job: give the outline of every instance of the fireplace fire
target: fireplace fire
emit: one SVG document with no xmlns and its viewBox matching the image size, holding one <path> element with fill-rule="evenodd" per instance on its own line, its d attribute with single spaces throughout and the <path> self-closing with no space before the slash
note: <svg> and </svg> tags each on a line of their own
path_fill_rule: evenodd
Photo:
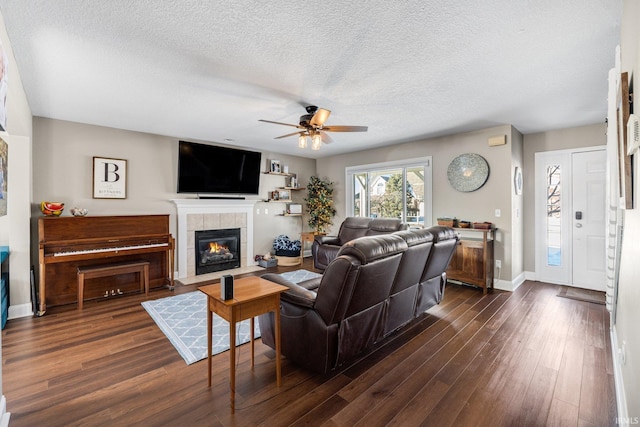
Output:
<svg viewBox="0 0 640 427">
<path fill-rule="evenodd" d="M 196 245 L 195 243 L 196 257 L 196 275 L 203 274 L 240 267 L 240 228 L 234 229 L 224 229 L 200 231 L 195 231 Z"/>
<path fill-rule="evenodd" d="M 227 246 L 219 244 L 218 242 L 209 242 L 209 248 L 204 250 L 201 254 L 200 264 L 206 264 L 211 262 L 226 261 L 233 259 L 233 255 Z"/>
</svg>

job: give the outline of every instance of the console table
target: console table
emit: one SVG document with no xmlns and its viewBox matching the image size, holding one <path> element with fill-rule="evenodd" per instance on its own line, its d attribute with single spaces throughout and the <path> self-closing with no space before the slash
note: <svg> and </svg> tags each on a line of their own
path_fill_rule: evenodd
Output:
<svg viewBox="0 0 640 427">
<path fill-rule="evenodd" d="M 235 413 L 235 377 L 236 323 L 251 318 L 250 332 L 251 354 L 251 369 L 254 365 L 254 317 L 271 311 L 275 313 L 276 376 L 278 388 L 281 383 L 280 338 L 280 294 L 288 289 L 286 286 L 279 285 L 273 282 L 255 276 L 234 280 L 233 291 L 234 298 L 229 300 L 222 300 L 220 294 L 220 283 L 199 287 L 198 289 L 207 295 L 207 332 L 208 354 L 208 386 L 211 387 L 212 379 L 212 314 L 215 313 L 229 323 L 230 353 L 230 396 L 231 412 Z"/>
<path fill-rule="evenodd" d="M 446 272 L 447 279 L 455 280 L 461 282 L 477 286 L 483 288 L 483 294 L 486 294 L 489 286 L 493 290 L 494 268 L 494 253 L 493 248 L 496 228 L 484 229 L 456 228 L 460 236 L 460 240 Z"/>
</svg>

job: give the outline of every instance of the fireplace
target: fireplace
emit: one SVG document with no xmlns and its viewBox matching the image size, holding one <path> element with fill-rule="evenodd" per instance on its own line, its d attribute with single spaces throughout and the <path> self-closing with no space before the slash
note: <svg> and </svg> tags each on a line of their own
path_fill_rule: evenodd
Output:
<svg viewBox="0 0 640 427">
<path fill-rule="evenodd" d="M 237 228 L 241 228 L 241 251 L 240 268 L 255 265 L 253 243 L 254 226 L 253 222 L 254 216 L 253 209 L 257 200 L 220 200 L 198 199 L 172 199 L 177 209 L 177 227 L 176 248 L 177 270 L 176 275 L 178 279 L 196 277 L 196 259 L 194 246 L 195 242 L 195 231 Z"/>
<path fill-rule="evenodd" d="M 240 228 L 233 228 L 231 229 L 220 229 L 199 231 L 195 231 L 195 245 L 196 275 L 204 274 L 241 267 L 241 232 Z"/>
</svg>

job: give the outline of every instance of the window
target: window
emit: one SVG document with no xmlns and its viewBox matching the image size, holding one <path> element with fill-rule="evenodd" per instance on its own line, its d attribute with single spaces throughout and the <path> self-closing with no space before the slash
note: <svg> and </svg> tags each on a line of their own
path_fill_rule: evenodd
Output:
<svg viewBox="0 0 640 427">
<path fill-rule="evenodd" d="M 412 226 L 432 226 L 432 198 L 431 157 L 426 157 L 409 161 L 390 162 L 370 165 L 355 166 L 346 168 L 347 196 L 347 213 L 351 216 L 398 218 Z"/>
<path fill-rule="evenodd" d="M 562 242 L 562 220 L 561 211 L 562 205 L 561 166 L 557 164 L 552 165 L 548 165 L 546 170 L 547 180 L 547 187 L 546 191 L 547 197 L 547 234 L 546 238 L 547 246 L 547 266 L 561 266 L 562 252 L 561 254 Z"/>
</svg>

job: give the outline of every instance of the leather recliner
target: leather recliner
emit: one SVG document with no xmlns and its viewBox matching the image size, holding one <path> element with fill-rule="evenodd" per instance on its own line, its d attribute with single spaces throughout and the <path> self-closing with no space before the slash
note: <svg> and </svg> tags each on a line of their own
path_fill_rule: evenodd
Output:
<svg viewBox="0 0 640 427">
<path fill-rule="evenodd" d="M 388 314 L 385 324 L 385 336 L 412 320 L 415 316 L 415 310 L 407 308 L 415 307 L 423 274 L 433 246 L 433 234 L 427 229 L 401 231 L 394 233 L 404 239 L 408 247 L 404 254 L 390 293 Z"/>
<path fill-rule="evenodd" d="M 312 248 L 312 255 L 314 263 L 314 267 L 319 270 L 324 270 L 328 265 L 337 255 L 342 245 L 354 239 L 361 237 L 388 234 L 401 230 L 407 229 L 407 224 L 402 223 L 400 219 L 391 218 L 347 217 L 342 223 L 339 229 L 337 236 L 315 236 Z"/>
<path fill-rule="evenodd" d="M 434 229 L 401 231 L 397 233 L 357 238 L 343 245 L 335 259 L 329 264 L 320 277 L 298 283 L 291 283 L 278 274 L 266 274 L 261 277 L 289 287 L 281 296 L 281 352 L 291 361 L 309 370 L 325 373 L 350 360 L 414 318 L 424 313 L 426 305 L 439 303 L 443 295 L 445 271 L 458 239 L 456 234 L 434 227 Z M 263 342 L 274 349 L 274 312 L 260 315 L 259 322 Z M 435 268 L 428 268 L 433 261 Z M 447 247 L 452 253 L 446 253 Z"/>
<path fill-rule="evenodd" d="M 433 245 L 424 271 L 420 281 L 415 309 L 415 317 L 419 316 L 427 310 L 441 301 L 446 283 L 446 270 L 454 254 L 460 238 L 452 228 L 441 226 L 434 226 L 428 229 L 433 236 Z"/>
</svg>

